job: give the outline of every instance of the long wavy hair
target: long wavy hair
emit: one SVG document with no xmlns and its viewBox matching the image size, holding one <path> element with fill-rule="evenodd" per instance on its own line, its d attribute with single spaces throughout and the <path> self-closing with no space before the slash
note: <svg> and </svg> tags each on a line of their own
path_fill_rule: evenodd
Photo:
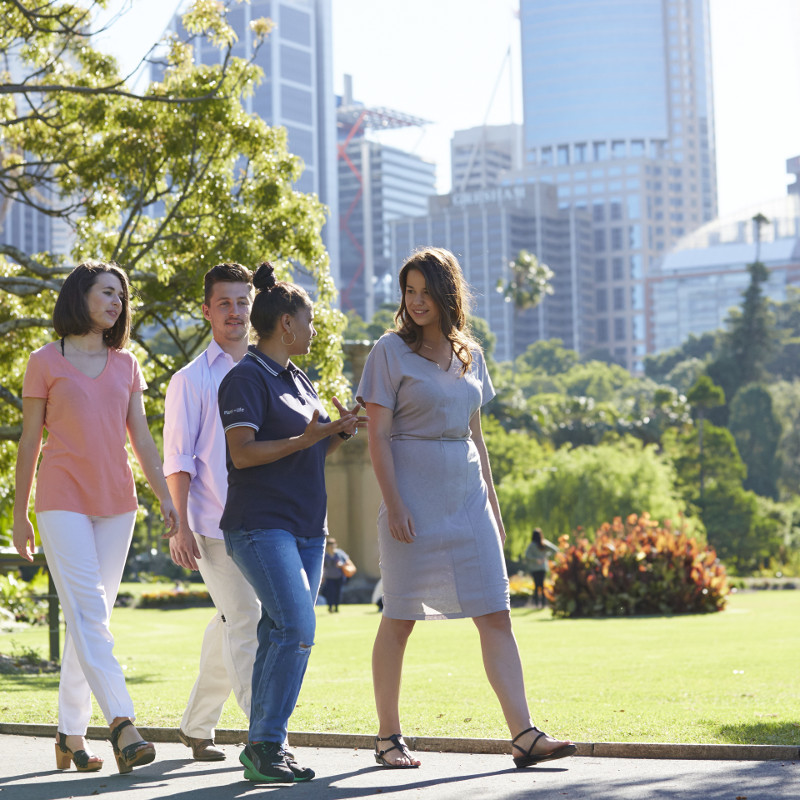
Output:
<svg viewBox="0 0 800 800">
<path fill-rule="evenodd" d="M 418 270 L 424 277 L 428 293 L 438 309 L 441 330 L 462 365 L 460 370 L 462 375 L 469 371 L 472 361 L 472 351 L 481 347 L 471 335 L 467 317 L 472 298 L 457 259 L 450 251 L 440 248 L 428 247 L 416 251 L 404 262 L 399 275 L 401 294 L 400 306 L 395 315 L 395 331 L 415 353 L 420 351 L 423 339 L 422 328 L 414 322 L 406 307 L 406 292 L 408 273 L 412 270 Z"/>
</svg>

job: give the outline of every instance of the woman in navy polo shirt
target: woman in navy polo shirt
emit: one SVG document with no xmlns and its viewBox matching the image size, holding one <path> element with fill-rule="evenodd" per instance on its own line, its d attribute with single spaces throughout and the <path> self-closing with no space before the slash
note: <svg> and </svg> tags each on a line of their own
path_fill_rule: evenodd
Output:
<svg viewBox="0 0 800 800">
<path fill-rule="evenodd" d="M 219 408 L 227 443 L 228 497 L 220 523 L 229 553 L 255 591 L 263 607 L 258 629 L 258 647 L 253 673 L 249 743 L 239 756 L 249 780 L 289 783 L 314 777 L 313 770 L 300 768 L 284 751 L 288 722 L 296 703 L 315 636 L 315 605 L 321 577 L 326 531 L 326 494 L 323 470 L 326 456 L 357 432 L 359 405 L 349 412 L 332 398 L 341 418 L 331 422 L 307 376 L 293 365 L 289 357 L 308 353 L 315 334 L 312 301 L 302 287 L 276 280 L 272 265 L 264 262 L 254 276 L 255 296 L 249 321 L 259 340 L 220 383 Z"/>
</svg>

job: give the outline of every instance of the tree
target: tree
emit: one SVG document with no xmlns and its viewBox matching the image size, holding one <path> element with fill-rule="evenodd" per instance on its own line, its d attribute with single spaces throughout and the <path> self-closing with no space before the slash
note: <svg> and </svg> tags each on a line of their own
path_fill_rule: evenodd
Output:
<svg viewBox="0 0 800 800">
<path fill-rule="evenodd" d="M 553 294 L 551 282 L 554 274 L 548 266 L 540 262 L 536 256 L 525 250 L 521 250 L 514 261 L 508 264 L 511 275 L 509 281 L 505 284 L 499 279 L 497 288 L 504 296 L 507 302 L 511 302 L 517 311 L 522 311 L 536 307 L 545 294 Z"/>
<path fill-rule="evenodd" d="M 302 170 L 302 162 L 287 151 L 285 132 L 246 112 L 241 100 L 263 76 L 259 67 L 231 55 L 235 37 L 221 4 L 196 0 L 182 20 L 186 30 L 212 40 L 222 51 L 219 65 L 194 64 L 192 47 L 172 39 L 164 56 L 164 78 L 139 94 L 129 91 L 113 59 L 95 50 L 86 9 L 72 3 L 2 2 L 5 19 L 1 35 L 7 72 L 0 78 L 0 123 L 3 127 L 0 198 L 24 204 L 63 221 L 74 234 L 74 246 L 66 259 L 43 253 L 25 253 L 0 243 L 0 428 L 0 473 L 7 473 L 13 460 L 21 419 L 20 387 L 28 353 L 52 338 L 49 317 L 57 291 L 73 265 L 88 257 L 113 259 L 129 271 L 136 296 L 132 337 L 148 382 L 148 414 L 157 420 L 169 376 L 202 348 L 207 333 L 200 317 L 201 277 L 213 264 L 234 260 L 253 266 L 268 258 L 286 278 L 301 271 L 315 284 L 315 323 L 318 333 L 306 365 L 313 370 L 322 397 L 348 394 L 342 377 L 341 334 L 345 318 L 331 306 L 335 292 L 320 234 L 325 210 L 316 198 L 292 189 Z M 254 25 L 254 36 L 264 39 L 270 28 L 264 19 Z"/>
<path fill-rule="evenodd" d="M 780 480 L 779 485 L 783 497 L 787 499 L 796 498 L 800 484 L 800 379 L 792 382 L 779 382 L 770 386 L 776 417 L 783 422 L 781 437 L 778 444 L 776 457 L 780 466 Z"/>
<path fill-rule="evenodd" d="M 670 372 L 676 368 L 680 363 L 688 359 L 698 359 L 703 362 L 716 351 L 719 332 L 715 331 L 699 335 L 691 334 L 681 346 L 661 353 L 645 356 L 644 361 L 645 373 L 647 377 L 657 381 L 662 381 L 666 380 Z"/>
<path fill-rule="evenodd" d="M 706 375 L 701 375 L 687 394 L 687 400 L 695 412 L 697 419 L 699 466 L 699 497 L 702 502 L 704 490 L 704 434 L 705 428 L 704 421 L 707 410 L 723 405 L 725 401 L 725 395 L 722 389 L 714 384 L 712 380 Z"/>
<path fill-rule="evenodd" d="M 550 376 L 563 375 L 579 362 L 579 357 L 576 351 L 565 348 L 561 339 L 551 339 L 533 342 L 517 359 L 520 371 L 525 368 L 533 372 L 541 372 Z"/>
<path fill-rule="evenodd" d="M 709 364 L 707 370 L 709 376 L 722 387 L 729 402 L 733 399 L 737 391 L 745 384 L 764 381 L 767 367 L 778 348 L 773 317 L 769 310 L 769 304 L 763 293 L 762 284 L 768 280 L 769 274 L 763 263 L 757 261 L 747 265 L 751 280 L 744 294 L 741 309 L 733 309 L 727 321 L 727 329 L 721 338 L 719 353 Z M 727 422 L 727 412 L 714 418 L 717 423 Z"/>
<path fill-rule="evenodd" d="M 677 522 L 685 510 L 685 505 L 674 490 L 675 477 L 672 465 L 658 454 L 654 447 L 641 447 L 637 441 L 629 439 L 623 442 L 592 447 L 561 448 L 528 475 L 513 473 L 504 479 L 497 488 L 504 521 L 508 534 L 507 551 L 513 558 L 522 551 L 530 539 L 530 531 L 535 526 L 540 526 L 551 540 L 580 529 L 587 532 L 596 530 L 606 520 L 648 510 L 653 518 Z"/>
<path fill-rule="evenodd" d="M 508 264 L 511 275 L 509 280 L 505 283 L 499 278 L 497 285 L 497 291 L 504 295 L 506 302 L 513 304 L 515 311 L 515 317 L 536 307 L 546 294 L 553 294 L 553 288 L 550 282 L 553 277 L 553 273 L 548 266 L 540 262 L 536 256 L 531 254 L 525 250 L 521 250 L 518 254 L 516 259 Z"/>
<path fill-rule="evenodd" d="M 761 496 L 777 499 L 780 474 L 780 464 L 778 456 L 778 445 L 781 438 L 782 428 L 780 420 L 774 410 L 771 394 L 765 386 L 758 384 L 749 384 L 738 391 L 731 404 L 729 427 L 736 441 L 737 448 L 747 468 L 747 477 L 743 486 Z"/>
</svg>

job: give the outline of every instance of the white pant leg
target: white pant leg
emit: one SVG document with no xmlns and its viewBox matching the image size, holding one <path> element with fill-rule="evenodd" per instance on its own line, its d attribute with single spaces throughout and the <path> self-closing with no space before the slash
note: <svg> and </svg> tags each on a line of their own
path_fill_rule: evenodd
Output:
<svg viewBox="0 0 800 800">
<path fill-rule="evenodd" d="M 226 551 L 224 541 L 195 534 L 201 556 L 198 567 L 216 608 L 216 613 L 205 630 L 201 651 L 199 673 L 189 698 L 181 723 L 181 728 L 188 736 L 205 739 L 212 738 L 224 705 L 232 689 L 237 702 L 249 719 L 250 711 L 252 669 L 257 647 L 256 628 L 261 615 L 260 604 L 253 590 Z"/>
<path fill-rule="evenodd" d="M 37 514 L 39 532 L 67 626 L 59 689 L 59 730 L 67 735 L 84 735 L 91 716 L 91 693 L 93 693 L 108 724 L 116 717 L 134 717 L 133 704 L 126 687 L 123 672 L 113 653 L 114 640 L 109 627 L 111 613 L 118 590 L 132 536 L 136 511 L 110 517 L 92 517 L 68 511 L 45 511 Z"/>
</svg>

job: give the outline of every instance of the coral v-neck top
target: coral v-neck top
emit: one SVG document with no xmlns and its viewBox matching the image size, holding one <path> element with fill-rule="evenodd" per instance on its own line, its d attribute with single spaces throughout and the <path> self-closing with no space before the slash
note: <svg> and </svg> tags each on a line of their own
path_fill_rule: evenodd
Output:
<svg viewBox="0 0 800 800">
<path fill-rule="evenodd" d="M 136 358 L 129 351 L 109 349 L 105 368 L 96 378 L 89 378 L 63 357 L 58 343 L 51 343 L 31 353 L 23 383 L 23 397 L 46 399 L 44 426 L 47 433 L 37 477 L 34 511 L 60 510 L 77 512 L 91 516 L 113 516 L 137 509 L 135 485 L 126 450 L 127 430 L 126 422 L 131 396 L 145 389 L 146 385 Z"/>
</svg>

